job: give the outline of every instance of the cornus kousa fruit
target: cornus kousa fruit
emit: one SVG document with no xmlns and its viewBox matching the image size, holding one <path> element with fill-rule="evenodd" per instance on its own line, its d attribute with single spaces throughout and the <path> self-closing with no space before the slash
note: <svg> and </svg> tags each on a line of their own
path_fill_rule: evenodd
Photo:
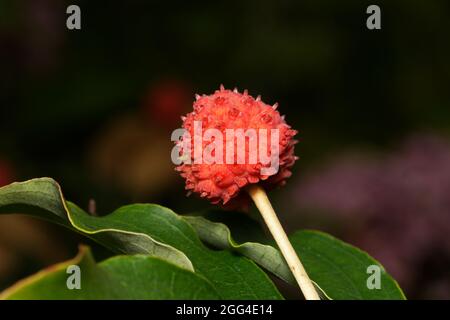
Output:
<svg viewBox="0 0 450 320">
<path fill-rule="evenodd" d="M 262 102 L 259 96 L 255 99 L 245 91 L 241 94 L 236 90 L 225 90 L 222 85 L 213 95 L 197 95 L 194 104 L 194 110 L 183 118 L 183 128 L 174 131 L 172 138 L 176 145 L 172 152 L 172 160 L 179 165 L 177 169 L 186 180 L 186 189 L 208 199 L 213 203 L 221 203 L 230 207 L 242 207 L 250 197 L 257 207 L 283 255 L 306 300 L 316 300 L 321 299 L 288 238 L 264 190 L 277 185 L 283 185 L 291 173 L 291 168 L 296 160 L 294 153 L 294 146 L 296 142 L 293 138 L 297 132 L 290 127 L 276 109 L 278 104 L 270 106 Z"/>
<path fill-rule="evenodd" d="M 211 95 L 196 96 L 192 112 L 183 117 L 183 128 L 176 138 L 172 137 L 178 147 L 177 154 L 179 165 L 176 169 L 186 181 L 186 189 L 208 199 L 213 203 L 221 203 L 234 207 L 247 197 L 246 193 L 240 191 L 250 185 L 259 183 L 266 190 L 278 185 L 284 185 L 286 180 L 291 174 L 291 168 L 297 159 L 294 155 L 294 146 L 297 141 L 293 139 L 297 132 L 291 128 L 277 110 L 277 104 L 270 106 L 261 101 L 260 97 L 254 98 L 245 91 L 241 93 L 225 89 L 222 87 Z"/>
</svg>

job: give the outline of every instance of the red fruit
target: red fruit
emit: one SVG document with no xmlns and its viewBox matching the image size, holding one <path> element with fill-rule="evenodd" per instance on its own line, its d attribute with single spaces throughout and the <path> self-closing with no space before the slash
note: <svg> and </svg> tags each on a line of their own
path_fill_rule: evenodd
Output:
<svg viewBox="0 0 450 320">
<path fill-rule="evenodd" d="M 192 92 L 188 84 L 179 80 L 171 79 L 173 80 L 164 80 L 150 87 L 144 99 L 143 106 L 145 112 L 150 119 L 171 130 L 174 128 L 179 120 L 179 115 L 187 110 L 190 104 Z"/>
<path fill-rule="evenodd" d="M 191 164 L 184 163 L 176 168 L 186 180 L 186 189 L 196 193 L 214 203 L 222 202 L 233 207 L 247 197 L 241 190 L 250 184 L 261 183 L 265 188 L 269 189 L 274 186 L 285 184 L 285 180 L 291 175 L 291 168 L 297 158 L 294 154 L 294 146 L 296 142 L 293 137 L 297 132 L 289 127 L 276 109 L 278 105 L 270 106 L 262 102 L 259 96 L 255 99 L 245 91 L 242 94 L 236 91 L 225 90 L 222 85 L 220 89 L 211 95 L 196 96 L 197 100 L 194 103 L 194 111 L 183 117 L 183 128 L 190 134 L 191 144 Z M 255 129 L 258 133 L 258 129 L 267 129 L 268 135 L 268 145 L 270 145 L 271 129 L 278 129 L 279 135 L 278 143 L 279 147 L 279 170 L 271 175 L 262 175 L 261 168 L 269 166 L 262 163 L 257 156 L 257 163 L 250 164 L 249 158 L 254 154 L 250 151 L 248 140 L 246 142 L 245 154 L 246 158 L 245 164 L 237 164 L 235 160 L 234 164 L 221 163 L 203 164 L 194 164 L 194 121 L 202 121 L 202 136 L 207 129 L 219 129 L 225 138 L 225 129 Z M 203 140 L 203 149 L 212 142 Z M 226 144 L 224 138 L 223 147 L 224 158 L 226 153 Z M 185 136 L 181 139 L 189 139 L 189 136 Z M 235 151 L 238 146 L 235 139 Z M 270 146 L 268 152 L 270 155 Z"/>
</svg>

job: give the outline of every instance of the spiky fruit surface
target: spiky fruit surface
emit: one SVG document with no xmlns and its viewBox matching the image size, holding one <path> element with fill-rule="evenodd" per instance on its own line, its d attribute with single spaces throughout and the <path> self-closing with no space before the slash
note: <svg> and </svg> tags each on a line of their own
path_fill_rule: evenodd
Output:
<svg viewBox="0 0 450 320">
<path fill-rule="evenodd" d="M 250 152 L 247 138 L 245 151 L 246 155 L 245 164 L 227 163 L 199 164 L 194 164 L 194 147 L 190 150 L 192 164 L 182 164 L 175 169 L 186 179 L 186 189 L 208 199 L 213 203 L 220 203 L 227 204 L 233 207 L 247 196 L 241 190 L 250 184 L 261 183 L 267 190 L 278 185 L 284 185 L 286 180 L 291 174 L 291 168 L 297 158 L 294 154 L 294 146 L 296 142 L 293 137 L 297 132 L 287 125 L 284 119 L 276 109 L 278 104 L 271 106 L 262 102 L 259 96 L 255 99 L 246 92 L 240 93 L 236 90 L 232 91 L 224 89 L 223 86 L 212 95 L 196 96 L 192 112 L 183 117 L 183 128 L 190 132 L 191 145 L 194 145 L 194 121 L 202 121 L 202 138 L 204 131 L 211 128 L 220 130 L 225 138 L 225 129 L 256 129 L 267 129 L 269 140 L 271 129 L 278 129 L 279 135 L 279 171 L 271 176 L 261 174 L 261 168 L 271 166 L 262 164 L 257 156 L 257 163 L 249 164 Z M 224 139 L 223 148 L 224 158 L 226 153 L 226 144 Z M 203 149 L 211 142 L 203 141 Z M 235 150 L 239 147 L 235 143 Z M 270 146 L 268 151 L 270 155 Z"/>
</svg>

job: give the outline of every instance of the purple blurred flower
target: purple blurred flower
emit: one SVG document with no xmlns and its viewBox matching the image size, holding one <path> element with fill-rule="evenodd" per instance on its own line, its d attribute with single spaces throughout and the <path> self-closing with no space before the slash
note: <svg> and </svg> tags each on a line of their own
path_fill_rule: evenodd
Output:
<svg viewBox="0 0 450 320">
<path fill-rule="evenodd" d="M 353 235 L 347 236 L 347 240 L 366 250 L 382 262 L 386 268 L 403 285 L 408 288 L 413 288 L 417 279 L 423 277 L 420 269 L 434 252 L 450 256 L 450 143 L 443 138 L 431 135 L 417 135 L 407 140 L 399 150 L 383 157 L 376 157 L 354 152 L 338 156 L 332 162 L 307 176 L 295 190 L 292 197 L 301 208 L 339 217 L 353 229 L 360 225 L 358 230 L 351 230 Z M 450 293 L 450 269 L 447 264 L 446 282 Z"/>
</svg>

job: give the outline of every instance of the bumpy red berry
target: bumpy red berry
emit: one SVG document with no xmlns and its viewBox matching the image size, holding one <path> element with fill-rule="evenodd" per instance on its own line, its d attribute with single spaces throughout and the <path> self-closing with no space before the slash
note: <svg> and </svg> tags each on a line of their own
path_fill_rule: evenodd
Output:
<svg viewBox="0 0 450 320">
<path fill-rule="evenodd" d="M 216 90 L 212 95 L 197 96 L 193 106 L 194 110 L 183 118 L 183 127 L 190 135 L 184 136 L 178 144 L 183 146 L 183 139 L 190 139 L 191 147 L 187 156 L 191 158 L 191 163 L 179 165 L 176 169 L 186 181 L 186 189 L 208 199 L 213 203 L 234 204 L 240 203 L 247 196 L 241 190 L 250 184 L 260 183 L 267 189 L 280 185 L 284 185 L 286 180 L 291 174 L 291 168 L 297 158 L 294 154 L 294 145 L 298 142 L 292 138 L 297 132 L 291 128 L 277 110 L 277 104 L 270 106 L 261 101 L 259 96 L 255 99 L 246 92 L 240 93 L 236 90 L 232 91 L 224 89 L 222 85 L 220 90 Z M 202 137 L 207 129 L 218 129 L 226 138 L 226 129 L 256 130 L 267 129 L 267 140 L 270 141 L 271 129 L 278 129 L 278 151 L 279 167 L 278 171 L 272 174 L 266 175 L 261 172 L 261 168 L 266 167 L 271 164 L 264 163 L 257 157 L 256 163 L 249 161 L 253 152 L 248 145 L 245 150 L 245 164 L 231 163 L 204 163 L 194 163 L 194 143 L 195 137 L 194 122 L 201 122 Z M 223 157 L 225 158 L 227 143 L 223 142 Z M 211 142 L 202 140 L 203 149 Z M 239 147 L 236 140 L 234 144 L 235 150 Z M 272 151 L 268 146 L 268 155 Z M 245 144 L 250 144 L 248 139 Z"/>
</svg>

